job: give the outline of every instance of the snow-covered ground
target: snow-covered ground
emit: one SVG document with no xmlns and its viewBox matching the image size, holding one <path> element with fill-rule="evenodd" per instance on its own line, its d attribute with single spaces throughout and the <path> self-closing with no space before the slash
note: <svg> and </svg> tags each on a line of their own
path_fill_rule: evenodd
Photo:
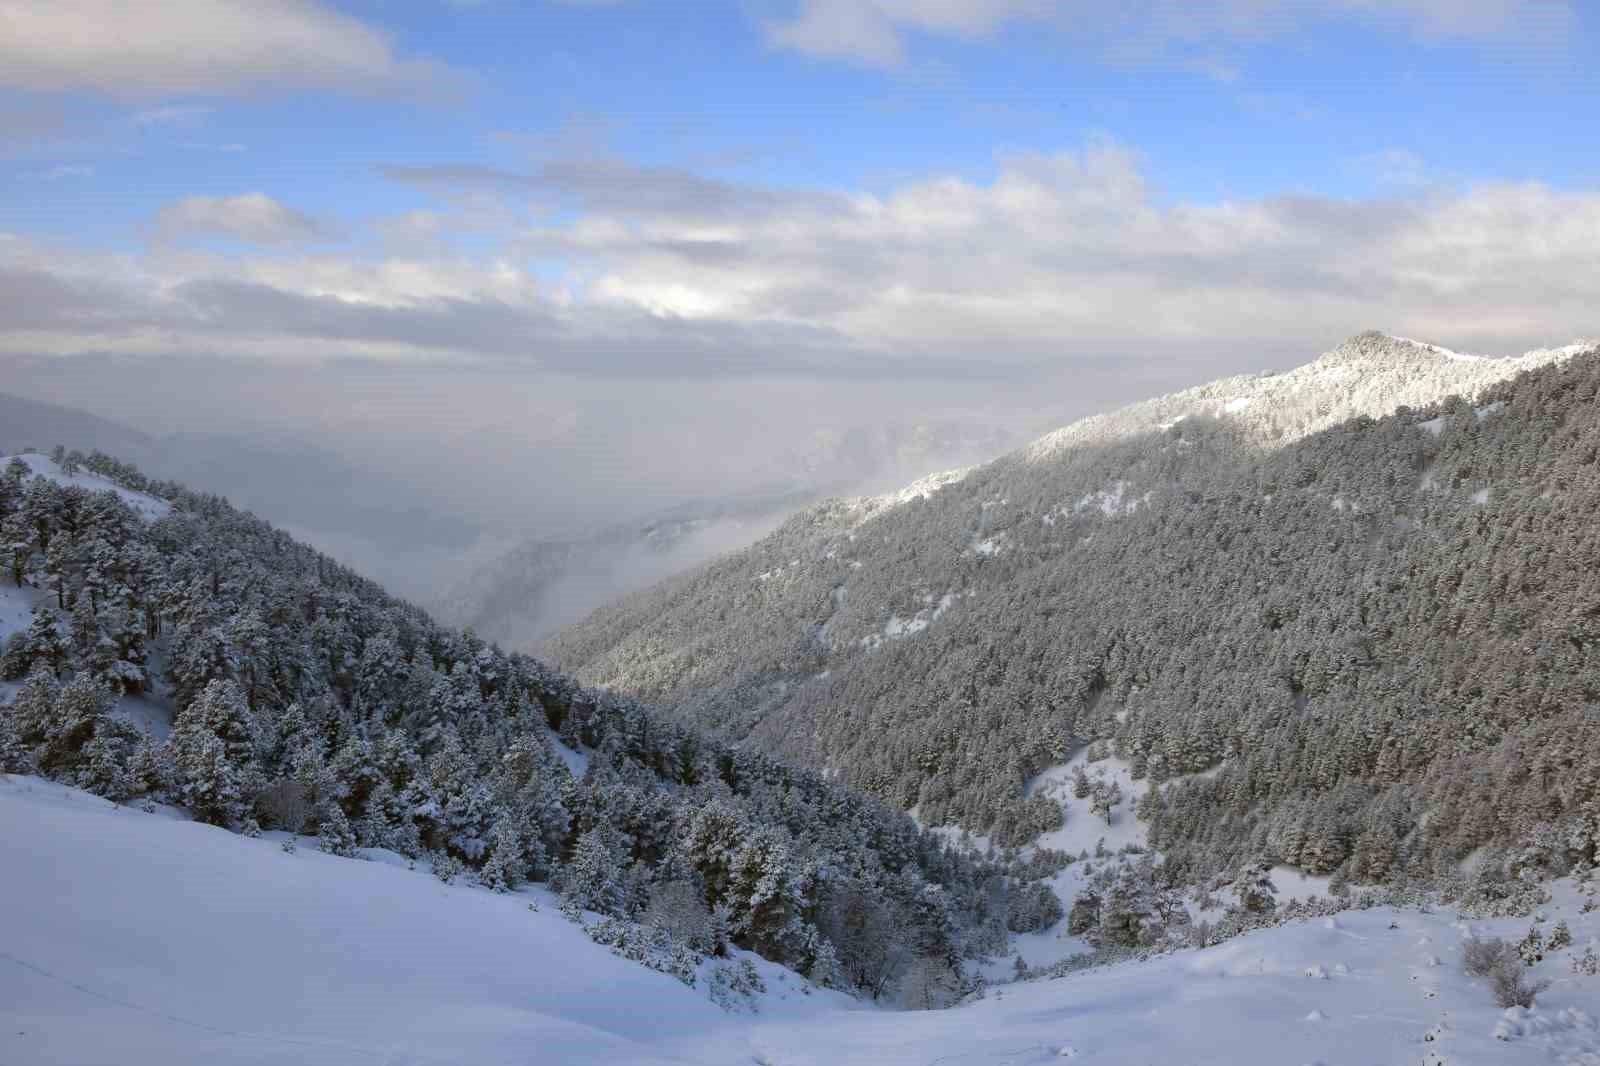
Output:
<svg viewBox="0 0 1600 1066">
<path fill-rule="evenodd" d="M 171 505 L 166 501 L 146 494 L 125 489 L 98 475 L 83 471 L 68 475 L 46 455 L 38 453 L 26 453 L 16 456 L 0 456 L 0 470 L 4 468 L 15 457 L 27 465 L 32 474 L 44 476 L 61 485 L 74 485 L 90 491 L 113 491 L 132 509 L 147 519 L 157 519 L 170 513 Z"/>
<path fill-rule="evenodd" d="M 147 814 L 36 778 L 0 778 L 0 834 L 9 857 L 0 896 L 0 1062 L 47 1066 L 210 1064 L 531 1064 L 674 1063 L 803 1066 L 826 1064 L 1039 1064 L 1062 1061 L 1200 1066 L 1331 1066 L 1434 1062 L 1446 1064 L 1600 1064 L 1600 978 L 1573 976 L 1564 950 L 1535 969 L 1555 982 L 1532 1013 L 1499 1011 L 1484 985 L 1459 971 L 1459 941 L 1469 929 L 1520 938 L 1526 919 L 1459 924 L 1452 914 L 1375 909 L 1265 930 L 1213 948 L 988 990 L 983 999 L 944 1012 L 902 1013 L 864 1008 L 765 964 L 757 1014 L 725 1012 L 697 988 L 614 957 L 560 917 L 542 890 L 502 896 L 464 885 L 449 886 L 382 853 L 369 863 L 323 856 L 307 842 L 290 855 L 271 839 L 248 839 L 158 813 Z M 1579 915 L 1574 886 L 1562 884 L 1545 928 L 1566 917 L 1578 952 L 1600 933 L 1600 912 Z"/>
<path fill-rule="evenodd" d="M 25 631 L 30 624 L 34 604 L 43 595 L 42 591 L 31 587 L 17 587 L 10 584 L 9 575 L 0 579 L 0 647 L 14 633 Z M 20 683 L 0 680 L 0 700 L 7 700 L 20 687 Z"/>
<path fill-rule="evenodd" d="M 165 646 L 160 640 L 149 648 L 150 660 L 147 665 L 152 690 L 138 696 L 123 696 L 114 711 L 158 740 L 169 736 L 174 712 L 172 701 L 163 678 L 165 671 Z M 83 472 L 68 476 L 44 454 L 26 453 L 15 457 L 27 464 L 31 472 L 65 485 L 76 485 L 91 491 L 113 490 L 136 512 L 148 520 L 158 519 L 170 513 L 170 504 L 156 497 L 124 489 L 101 477 Z M 6 578 L 0 578 L 0 647 L 12 634 L 26 630 L 31 621 L 34 605 L 49 594 L 45 590 L 27 586 L 15 587 Z M 0 681 L 0 700 L 8 700 L 21 686 L 19 682 Z M 0 470 L 14 457 L 0 455 Z M 65 620 L 58 619 L 58 629 L 65 635 L 67 631 Z"/>
</svg>

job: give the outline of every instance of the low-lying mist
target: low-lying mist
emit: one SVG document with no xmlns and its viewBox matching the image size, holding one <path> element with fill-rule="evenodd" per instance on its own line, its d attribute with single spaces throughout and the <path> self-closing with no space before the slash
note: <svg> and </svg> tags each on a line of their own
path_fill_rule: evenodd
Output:
<svg viewBox="0 0 1600 1066">
<path fill-rule="evenodd" d="M 984 461 L 1037 433 L 1143 388 L 1108 371 L 1042 381 L 1024 374 L 981 379 L 794 377 L 640 378 L 541 373 L 525 367 L 323 361 L 292 363 L 175 357 L 8 359 L 0 389 L 25 399 L 3 409 L 0 448 L 67 446 L 108 450 L 156 475 L 228 497 L 407 597 L 509 645 L 527 646 L 608 602 L 759 538 L 803 505 L 825 496 L 886 491 L 935 469 Z"/>
</svg>

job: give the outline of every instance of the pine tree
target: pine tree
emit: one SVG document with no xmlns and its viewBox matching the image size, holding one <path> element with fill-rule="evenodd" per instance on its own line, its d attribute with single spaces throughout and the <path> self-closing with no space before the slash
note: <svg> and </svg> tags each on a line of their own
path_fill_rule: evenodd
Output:
<svg viewBox="0 0 1600 1066">
<path fill-rule="evenodd" d="M 510 820 L 502 819 L 496 826 L 494 832 L 494 843 L 480 877 L 486 886 L 498 892 L 507 892 L 515 889 L 523 879 L 523 844 Z"/>
<path fill-rule="evenodd" d="M 1525 965 L 1532 966 L 1543 960 L 1546 948 L 1544 941 L 1536 926 L 1530 926 L 1526 935 L 1516 946 L 1517 953 Z"/>
<path fill-rule="evenodd" d="M 319 823 L 318 846 L 322 852 L 341 857 L 355 857 L 357 853 L 357 844 L 354 832 L 342 810 L 337 804 L 329 804 Z"/>
<path fill-rule="evenodd" d="M 15 642 L 8 651 L 3 664 L 5 677 L 13 679 L 27 676 L 35 667 L 44 667 L 59 677 L 67 659 L 67 648 L 58 630 L 55 615 L 42 599 L 34 607 L 29 626 L 20 640 Z"/>
<path fill-rule="evenodd" d="M 1272 863 L 1266 860 L 1259 860 L 1241 868 L 1231 885 L 1240 907 L 1249 913 L 1263 913 L 1273 911 L 1276 906 L 1276 889 L 1271 880 Z"/>
<path fill-rule="evenodd" d="M 116 802 L 121 802 L 133 794 L 134 788 L 131 776 L 127 769 L 124 745 L 102 730 L 89 743 L 84 750 L 85 764 L 79 775 L 79 784 L 87 790 Z"/>
<path fill-rule="evenodd" d="M 622 901 L 621 869 L 612 833 L 603 827 L 598 827 L 580 835 L 572 860 L 562 871 L 560 887 L 564 910 L 575 913 L 587 910 L 609 915 L 618 913 Z"/>
<path fill-rule="evenodd" d="M 2 704 L 0 708 L 0 773 L 26 774 L 34 772 L 37 767 L 30 750 L 23 742 L 19 734 L 11 704 Z"/>
<path fill-rule="evenodd" d="M 47 772 L 76 768 L 82 760 L 86 746 L 107 728 L 106 719 L 115 697 L 102 685 L 88 674 L 80 673 L 58 691 L 54 702 L 48 733 L 40 760 L 41 768 Z"/>
<path fill-rule="evenodd" d="M 244 814 L 244 807 L 237 772 L 227 756 L 226 745 L 222 739 L 203 728 L 183 730 L 175 728 L 172 741 L 180 801 L 201 821 L 222 826 L 232 825 Z"/>
</svg>

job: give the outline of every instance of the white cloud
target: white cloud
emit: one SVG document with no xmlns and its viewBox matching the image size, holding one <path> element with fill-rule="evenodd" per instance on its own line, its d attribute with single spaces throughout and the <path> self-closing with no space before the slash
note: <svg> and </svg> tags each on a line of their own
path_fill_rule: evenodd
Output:
<svg viewBox="0 0 1600 1066">
<path fill-rule="evenodd" d="M 329 236 L 327 229 L 313 217 L 289 207 L 261 192 L 227 197 L 189 197 L 163 208 L 156 216 L 155 227 L 158 234 L 168 240 L 191 236 L 222 236 L 258 244 L 295 244 L 320 240 Z"/>
<path fill-rule="evenodd" d="M 35 91 L 94 90 L 123 95 L 236 92 L 272 87 L 381 91 L 432 91 L 449 80 L 448 72 L 435 64 L 399 56 L 388 34 L 312 0 L 161 0 L 157 3 L 129 3 L 122 0 L 0 0 L 0 86 Z"/>
<path fill-rule="evenodd" d="M 798 0 L 790 16 L 768 21 L 764 28 L 770 45 L 819 58 L 885 68 L 900 66 L 906 59 L 908 36 L 929 35 L 969 40 L 984 38 L 1013 23 L 1045 24 L 1098 43 L 1116 60 L 1162 58 L 1226 81 L 1237 75 L 1234 66 L 1212 53 L 1171 55 L 1172 51 L 1221 43 L 1260 41 L 1327 20 L 1356 18 L 1376 27 L 1425 39 L 1479 39 L 1493 42 L 1513 38 L 1554 36 L 1576 17 L 1571 0 L 1131 0 L 1114 8 L 1081 0 Z"/>
<path fill-rule="evenodd" d="M 505 203 L 507 224 L 488 227 L 446 195 L 443 206 L 378 222 L 372 258 L 302 249 L 320 227 L 266 196 L 187 200 L 163 213 L 174 231 L 224 233 L 274 248 L 226 255 L 169 242 L 136 256 L 78 255 L 20 240 L 0 244 L 0 352 L 211 352 L 258 357 L 301 355 L 515 361 L 590 373 L 854 375 L 900 367 L 905 373 L 1016 375 L 1031 367 L 1073 368 L 1120 355 L 1134 368 L 1194 356 L 1218 371 L 1245 369 L 1286 352 L 1304 357 L 1366 327 L 1381 326 L 1467 350 L 1509 352 L 1600 332 L 1600 279 L 1590 267 L 1600 239 L 1600 194 L 1513 183 L 1415 191 L 1363 200 L 1289 196 L 1211 203 L 1165 203 L 1150 192 L 1135 153 L 1109 142 L 1075 152 L 1007 157 L 988 183 L 932 175 L 880 195 L 779 190 L 711 182 L 613 161 L 605 167 L 520 175 L 453 167 L 427 168 L 429 184 L 486 182 Z M 576 206 L 551 214 L 518 209 L 556 191 Z"/>
</svg>

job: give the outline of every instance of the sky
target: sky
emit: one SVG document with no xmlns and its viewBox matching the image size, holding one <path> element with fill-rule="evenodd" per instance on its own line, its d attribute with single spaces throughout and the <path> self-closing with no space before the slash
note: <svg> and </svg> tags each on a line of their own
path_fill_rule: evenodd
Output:
<svg viewBox="0 0 1600 1066">
<path fill-rule="evenodd" d="M 942 420 L 1017 433 L 1232 372 L 1295 365 L 1369 327 L 1498 355 L 1600 333 L 1600 72 L 1600 10 L 1581 0 L 1142 0 L 1108 6 L 1059 0 L 162 0 L 0 0 L 0 387 L 125 418 L 145 428 L 311 434 L 434 485 L 460 506 L 518 512 L 530 497 L 559 500 L 543 517 L 590 518 L 770 481 L 800 440 L 851 426 Z"/>
</svg>

